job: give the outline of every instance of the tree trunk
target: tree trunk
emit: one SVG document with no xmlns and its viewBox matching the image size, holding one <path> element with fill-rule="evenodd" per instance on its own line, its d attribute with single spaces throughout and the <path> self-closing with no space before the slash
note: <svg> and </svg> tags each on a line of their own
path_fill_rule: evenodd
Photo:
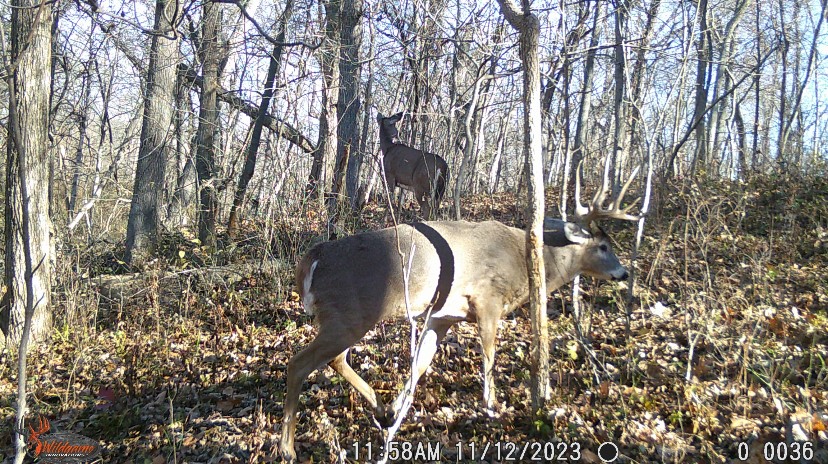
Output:
<svg viewBox="0 0 828 464">
<path fill-rule="evenodd" d="M 621 0 L 615 11 L 615 32 L 614 71 L 615 90 L 614 101 L 614 126 L 613 147 L 608 168 L 611 174 L 611 191 L 616 194 L 616 189 L 620 187 L 621 172 L 626 151 L 627 120 L 626 115 L 626 53 L 624 41 L 626 29 L 628 4 L 625 0 Z M 604 176 L 605 182 L 610 176 Z"/>
<path fill-rule="evenodd" d="M 828 9 L 828 3 L 823 2 L 817 24 L 814 31 L 806 65 L 804 78 L 800 76 L 801 62 L 801 34 L 799 30 L 801 5 L 794 2 L 794 21 L 797 36 L 795 41 L 796 49 L 795 55 L 797 60 L 794 79 L 794 90 L 788 119 L 784 124 L 784 130 L 781 138 L 784 146 L 788 146 L 788 139 L 793 123 L 797 121 L 796 140 L 791 145 L 794 151 L 794 164 L 799 167 L 803 149 L 806 145 L 802 139 L 804 135 L 803 124 L 804 124 L 801 103 L 804 91 L 814 70 L 813 62 L 816 58 L 816 54 L 820 46 L 819 41 L 822 26 L 826 19 L 826 9 Z M 819 140 L 815 133 L 814 140 Z"/>
<path fill-rule="evenodd" d="M 201 30 L 201 43 L 198 51 L 203 65 L 203 84 L 201 90 L 199 121 L 197 135 L 196 170 L 199 196 L 198 221 L 198 236 L 202 244 L 210 247 L 215 244 L 217 205 L 217 192 L 214 178 L 215 174 L 215 166 L 220 114 L 217 99 L 217 92 L 220 84 L 221 68 L 220 63 L 223 56 L 220 40 L 220 30 L 222 22 L 222 4 L 209 1 L 204 3 Z"/>
<path fill-rule="evenodd" d="M 341 160 L 347 149 L 349 154 L 347 165 L 347 173 L 345 178 L 346 192 L 350 201 L 351 209 L 356 209 L 358 199 L 359 175 L 362 164 L 362 153 L 358 150 L 353 150 L 359 143 L 359 132 L 358 119 L 361 102 L 359 93 L 360 75 L 359 52 L 361 44 L 361 36 L 360 21 L 362 14 L 362 0 L 343 0 L 340 16 L 340 58 L 339 62 L 340 78 L 338 105 L 338 114 L 340 118 L 337 128 L 337 159 Z"/>
<path fill-rule="evenodd" d="M 176 143 L 176 183 L 169 207 L 167 217 L 175 222 L 179 226 L 185 226 L 189 225 L 188 211 L 195 195 L 195 187 L 196 183 L 192 150 L 192 143 L 188 144 L 189 136 L 191 132 L 185 125 L 185 114 L 191 113 L 190 106 L 189 90 L 184 84 L 183 74 L 179 73 L 176 88 L 176 110 L 174 120 L 174 132 Z"/>
<path fill-rule="evenodd" d="M 734 14 L 728 22 L 725 29 L 724 40 L 721 41 L 719 49 L 719 57 L 713 89 L 713 101 L 717 100 L 719 95 L 723 92 L 728 92 L 731 83 L 730 74 L 730 64 L 734 51 L 734 35 L 737 27 L 747 8 L 749 2 L 746 0 L 742 0 L 736 6 Z M 708 131 L 709 136 L 707 153 L 713 154 L 718 151 L 722 120 L 724 119 L 724 110 L 732 98 L 727 98 L 716 104 L 716 110 L 711 112 Z"/>
<path fill-rule="evenodd" d="M 697 15 L 699 19 L 699 33 L 697 43 L 697 69 L 695 87 L 695 104 L 693 122 L 695 129 L 696 142 L 695 153 L 691 166 L 691 174 L 695 172 L 698 165 L 707 166 L 707 142 L 706 125 L 701 122 L 705 115 L 707 104 L 709 83 L 707 79 L 708 68 L 712 58 L 709 53 L 710 41 L 710 33 L 707 20 L 708 0 L 698 0 Z"/>
<path fill-rule="evenodd" d="M 489 193 L 492 194 L 496 192 L 499 183 L 502 170 L 504 146 L 514 105 L 514 101 L 513 100 L 509 102 L 509 106 L 504 116 L 501 121 L 496 143 L 496 149 L 490 170 L 489 177 Z"/>
<path fill-rule="evenodd" d="M 544 198 L 541 135 L 540 78 L 538 54 L 539 24 L 538 18 L 530 11 L 527 2 L 525 11 L 520 12 L 512 0 L 498 0 L 501 10 L 509 23 L 519 32 L 520 54 L 523 66 L 524 118 L 524 148 L 528 181 L 529 211 L 527 211 L 526 260 L 530 291 L 530 311 L 533 336 L 530 351 L 531 392 L 533 411 L 539 411 L 549 397 L 549 374 L 548 370 L 549 350 L 546 308 L 547 295 L 543 257 L 543 236 Z"/>
<path fill-rule="evenodd" d="M 371 116 L 371 107 L 373 103 L 373 82 L 374 78 L 373 65 L 373 60 L 369 60 L 367 64 L 367 70 L 366 83 L 364 93 L 363 119 L 358 149 L 360 157 L 368 156 L 371 175 L 367 185 L 363 184 L 359 189 L 359 193 L 356 202 L 357 209 L 360 210 L 366 205 L 371 195 L 375 182 L 376 176 L 380 168 L 374 156 L 373 150 L 368 150 L 369 130 L 374 127 Z M 368 56 L 374 56 L 374 31 L 369 23 L 369 49 Z"/>
<path fill-rule="evenodd" d="M 36 342 L 48 335 L 51 326 L 50 293 L 52 268 L 48 187 L 49 177 L 49 141 L 48 137 L 51 52 L 51 7 L 34 0 L 18 0 L 12 5 L 11 44 L 11 62 L 17 64 L 7 79 L 9 94 L 9 135 L 7 139 L 7 152 L 5 198 L 5 293 L 0 304 L 0 326 L 5 340 L 0 346 L 15 347 L 21 340 L 26 329 L 30 329 L 30 338 Z M 24 327 L 29 319 L 29 327 Z"/>
<path fill-rule="evenodd" d="M 36 342 L 47 336 L 51 325 L 50 291 L 53 250 L 50 238 L 51 229 L 49 183 L 50 175 L 48 131 L 50 114 L 52 25 L 50 4 L 27 0 L 17 1 L 11 4 L 11 66 L 3 59 L 8 95 L 7 168 L 5 206 L 5 292 L 0 303 L 0 346 L 11 352 L 17 351 L 17 401 L 15 430 L 23 431 L 27 414 L 27 357 L 30 339 Z M 27 442 L 25 433 L 14 433 L 14 464 L 22 464 L 27 456 Z"/>
<path fill-rule="evenodd" d="M 319 123 L 318 139 L 313 156 L 313 161 L 306 189 L 308 193 L 315 194 L 320 201 L 320 205 L 324 203 L 325 185 L 329 177 L 328 163 L 336 158 L 337 142 L 337 94 L 334 89 L 339 81 L 339 69 L 338 62 L 339 56 L 338 45 L 339 11 L 325 3 L 325 35 L 318 55 L 323 77 L 322 102 Z"/>
<path fill-rule="evenodd" d="M 778 130 L 777 141 L 777 162 L 787 162 L 787 154 L 785 149 L 784 130 L 785 122 L 787 118 L 787 93 L 788 55 L 790 47 L 790 42 L 787 35 L 785 16 L 785 4 L 783 0 L 778 0 L 779 9 L 780 31 L 779 33 L 780 47 L 781 80 L 779 92 Z"/>
<path fill-rule="evenodd" d="M 651 37 L 655 23 L 658 18 L 661 0 L 652 0 L 647 12 L 643 36 L 638 46 L 638 50 L 636 54 L 636 61 L 631 76 L 632 82 L 630 92 L 630 101 L 632 104 L 628 113 L 629 119 L 630 135 L 627 152 L 630 153 L 637 153 L 637 149 L 640 144 L 640 138 L 639 121 L 643 120 L 640 111 L 645 105 L 641 96 L 644 85 L 645 65 L 647 60 L 646 53 L 651 49 L 650 46 Z"/>
<path fill-rule="evenodd" d="M 744 120 L 740 108 L 740 104 L 737 100 L 734 104 L 735 108 L 734 120 L 737 130 L 738 167 L 738 178 L 746 179 L 747 170 L 746 147 L 746 133 Z"/>
<path fill-rule="evenodd" d="M 310 155 L 315 152 L 315 145 L 296 128 L 282 119 L 267 113 L 263 115 L 263 126 L 268 128 L 276 135 L 300 149 L 305 153 Z M 234 91 L 229 91 L 219 87 L 217 99 L 227 104 L 232 108 L 248 116 L 254 120 L 259 119 L 259 106 L 251 103 L 238 96 Z M 203 84 L 203 78 L 187 66 L 180 65 L 179 69 L 186 82 L 200 88 Z"/>
<path fill-rule="evenodd" d="M 602 30 L 602 2 L 597 0 L 594 15 L 592 33 L 584 66 L 584 71 L 581 92 L 581 101 L 577 117 L 575 136 L 571 153 L 571 162 L 564 164 L 564 170 L 563 183 L 561 191 L 561 211 L 574 211 L 574 202 L 569 194 L 571 190 L 574 194 L 575 176 L 585 154 L 584 152 L 587 145 L 587 126 L 589 122 L 592 106 L 592 91 L 595 60 Z M 572 169 L 573 165 L 577 169 Z"/>
<path fill-rule="evenodd" d="M 141 135 L 133 193 L 127 228 L 125 262 L 134 265 L 141 265 L 151 256 L 155 249 L 159 227 L 159 213 L 161 206 L 161 192 L 165 179 L 165 168 L 169 144 L 170 127 L 172 122 L 178 53 L 178 44 L 177 35 L 173 29 L 175 25 L 170 22 L 179 11 L 177 0 L 156 0 L 154 28 L 157 34 L 152 36 Z"/>
<path fill-rule="evenodd" d="M 82 110 L 78 117 L 78 143 L 73 168 L 73 172 L 69 198 L 67 204 L 67 212 L 71 218 L 75 210 L 80 183 L 83 161 L 83 154 L 87 139 L 88 115 L 85 110 L 89 106 L 91 94 L 91 77 L 90 68 L 92 65 L 91 60 L 84 64 L 84 69 L 81 80 L 82 94 L 81 106 Z"/>
<path fill-rule="evenodd" d="M 489 75 L 479 75 L 483 67 L 482 64 L 478 70 L 478 76 L 473 86 L 472 95 L 470 100 L 466 107 L 466 112 L 463 125 L 465 137 L 465 145 L 461 164 L 456 177 L 454 197 L 455 215 L 457 220 L 461 220 L 460 211 L 460 199 L 462 190 L 466 183 L 469 176 L 467 171 L 469 170 L 468 166 L 471 161 L 472 155 L 475 148 L 475 138 L 473 133 L 472 124 L 477 105 L 480 95 L 480 89 L 484 79 L 488 79 Z"/>
<path fill-rule="evenodd" d="M 762 56 L 761 49 L 762 39 L 761 41 L 762 33 L 760 26 L 761 15 L 760 2 L 755 2 L 755 20 L 756 50 L 756 58 L 757 67 L 754 78 L 754 112 L 751 166 L 752 170 L 757 170 L 759 161 L 759 146 L 760 120 L 760 93 L 761 75 L 762 69 L 757 65 L 761 62 Z"/>
</svg>

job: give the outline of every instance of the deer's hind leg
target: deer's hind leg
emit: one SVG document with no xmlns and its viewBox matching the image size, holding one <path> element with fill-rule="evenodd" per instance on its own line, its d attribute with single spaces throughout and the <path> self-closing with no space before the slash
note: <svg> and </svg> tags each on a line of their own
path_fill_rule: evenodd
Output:
<svg viewBox="0 0 828 464">
<path fill-rule="evenodd" d="M 431 204 L 432 200 L 427 191 L 422 190 L 418 188 L 414 190 L 414 194 L 419 205 L 424 219 L 429 221 L 431 218 L 431 211 L 432 209 Z"/>
<path fill-rule="evenodd" d="M 287 370 L 286 392 L 284 402 L 282 429 L 280 448 L 281 453 L 284 459 L 290 462 L 295 461 L 294 439 L 296 424 L 296 415 L 302 384 L 309 374 L 324 365 L 333 362 L 340 356 L 344 357 L 344 352 L 363 337 L 363 332 L 349 330 L 341 324 L 322 323 L 315 339 L 302 350 L 293 356 L 289 362 Z M 359 386 L 355 384 L 358 390 L 362 391 Z M 365 387 L 370 388 L 362 381 Z"/>
<path fill-rule="evenodd" d="M 358 374 L 352 368 L 347 361 L 347 356 L 348 350 L 345 350 L 334 358 L 328 365 L 332 368 L 344 378 L 368 401 L 376 416 L 381 417 L 385 415 L 385 408 L 381 400 L 376 394 L 375 390 Z"/>
</svg>

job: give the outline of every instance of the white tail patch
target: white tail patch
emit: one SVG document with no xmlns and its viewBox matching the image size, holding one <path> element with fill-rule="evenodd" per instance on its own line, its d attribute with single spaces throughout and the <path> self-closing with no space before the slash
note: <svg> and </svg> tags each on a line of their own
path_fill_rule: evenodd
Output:
<svg viewBox="0 0 828 464">
<path fill-rule="evenodd" d="M 312 280 L 314 272 L 317 266 L 319 261 L 317 260 L 312 263 L 312 264 L 308 273 L 305 277 L 303 281 L 303 305 L 307 314 L 310 315 L 314 315 L 315 297 L 311 291 Z"/>
</svg>

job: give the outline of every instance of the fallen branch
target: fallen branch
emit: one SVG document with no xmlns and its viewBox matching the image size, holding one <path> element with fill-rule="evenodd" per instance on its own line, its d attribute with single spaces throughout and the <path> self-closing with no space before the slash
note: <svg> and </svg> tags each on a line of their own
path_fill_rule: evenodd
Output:
<svg viewBox="0 0 828 464">
<path fill-rule="evenodd" d="M 313 154 L 316 150 L 316 146 L 297 129 L 290 124 L 274 116 L 268 114 L 265 117 L 264 126 L 267 127 L 278 136 L 286 140 L 308 154 Z M 240 97 L 233 92 L 220 88 L 218 94 L 219 99 L 253 119 L 257 118 L 258 112 L 258 107 Z M 184 78 L 187 83 L 201 88 L 203 84 L 203 79 L 189 66 L 185 64 L 179 64 L 179 72 Z"/>
</svg>

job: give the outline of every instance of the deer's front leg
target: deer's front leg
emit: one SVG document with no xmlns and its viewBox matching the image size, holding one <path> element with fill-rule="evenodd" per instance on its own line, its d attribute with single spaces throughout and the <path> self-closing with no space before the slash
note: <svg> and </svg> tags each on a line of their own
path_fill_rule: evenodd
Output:
<svg viewBox="0 0 828 464">
<path fill-rule="evenodd" d="M 415 352 L 415 359 L 413 363 L 411 376 L 403 389 L 393 403 L 391 412 L 394 418 L 393 423 L 388 429 L 386 437 L 386 453 L 377 463 L 386 463 L 389 444 L 393 440 L 412 403 L 417 383 L 429 366 L 437 350 L 439 344 L 451 326 L 454 322 L 437 319 L 429 319 L 424 330 L 419 339 Z"/>
<path fill-rule="evenodd" d="M 496 406 L 496 396 L 493 375 L 493 370 L 497 339 L 497 326 L 499 318 L 499 311 L 493 316 L 485 311 L 479 311 L 478 321 L 479 333 L 482 347 L 483 369 L 483 392 L 484 402 L 487 413 L 491 416 L 495 413 L 494 409 Z"/>
<path fill-rule="evenodd" d="M 397 423 L 402 421 L 411 405 L 416 385 L 431 363 L 440 343 L 453 323 L 437 319 L 431 319 L 428 323 L 425 330 L 421 335 L 415 353 L 415 359 L 412 365 L 412 371 L 411 376 L 404 387 L 390 407 L 390 411 L 392 415 L 389 422 Z"/>
</svg>

